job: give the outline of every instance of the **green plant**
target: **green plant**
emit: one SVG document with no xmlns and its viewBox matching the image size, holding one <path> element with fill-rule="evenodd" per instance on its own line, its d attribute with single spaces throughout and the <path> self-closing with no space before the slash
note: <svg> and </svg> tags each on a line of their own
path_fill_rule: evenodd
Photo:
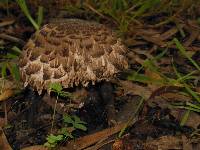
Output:
<svg viewBox="0 0 200 150">
<path fill-rule="evenodd" d="M 131 19 L 133 19 L 138 16 L 140 16 L 148 10 L 156 5 L 160 3 L 160 0 L 150 0 L 146 1 L 142 1 L 144 2 L 138 1 L 138 3 L 139 7 L 137 11 L 136 11 Z"/>
<path fill-rule="evenodd" d="M 177 70 L 174 64 L 172 64 L 172 66 L 176 75 L 176 78 L 170 78 L 166 76 L 160 72 L 158 67 L 155 65 L 155 61 L 159 60 L 166 52 L 166 50 L 164 51 L 160 54 L 152 59 L 148 59 L 144 61 L 143 65 L 137 70 L 139 71 L 133 71 L 133 73 L 129 75 L 127 79 L 133 81 L 142 82 L 140 83 L 154 84 L 162 86 L 178 86 L 182 87 L 186 90 L 184 91 L 183 91 L 186 95 L 190 95 L 196 102 L 192 103 L 188 102 L 184 103 L 175 103 L 171 106 L 168 107 L 174 108 L 178 108 L 185 109 L 187 110 L 183 116 L 181 122 L 179 124 L 183 126 L 187 120 L 191 111 L 198 112 L 199 114 L 200 110 L 200 98 L 199 93 L 197 93 L 194 89 L 196 88 L 189 82 L 193 79 L 197 79 L 197 76 L 193 75 L 199 71 L 200 71 L 200 67 L 187 53 L 185 49 L 182 44 L 177 40 L 179 39 L 174 38 L 173 41 L 177 48 L 183 56 L 187 58 L 195 68 L 197 69 L 185 75 L 180 74 Z M 143 68 L 148 69 L 152 72 L 157 74 L 161 77 L 159 79 L 155 79 L 143 74 L 138 73 L 143 69 Z"/>
<path fill-rule="evenodd" d="M 132 118 L 131 116 L 125 125 L 120 131 L 118 135 L 118 138 L 121 138 L 123 134 L 124 134 L 128 127 L 129 127 L 135 123 L 136 121 L 136 116 L 139 112 L 141 109 L 144 103 L 144 100 L 146 100 L 142 97 L 138 105 L 137 106 L 137 107 L 133 115 L 132 114 Z"/>
<path fill-rule="evenodd" d="M 187 93 L 188 94 L 196 100 L 196 104 L 195 102 L 194 104 L 189 102 L 177 104 L 175 104 L 171 107 L 176 108 L 186 109 L 187 110 L 183 116 L 180 123 L 181 126 L 185 125 L 186 121 L 187 121 L 191 111 L 193 111 L 199 113 L 200 111 L 200 98 L 198 93 L 193 90 L 194 88 L 190 85 L 185 82 L 185 80 L 181 80 L 179 79 L 183 79 L 185 78 L 181 76 L 181 75 L 177 70 L 175 66 L 173 65 L 174 72 L 175 72 L 178 78 L 177 80 L 179 80 L 183 84 L 185 89 Z M 184 56 L 188 58 L 193 65 L 198 69 L 198 65 L 197 64 L 191 57 L 187 56 L 185 51 L 184 51 L 183 47 L 179 42 L 178 44 L 178 48 L 181 48 L 181 51 Z M 188 74 L 190 75 L 186 75 L 188 79 L 191 79 L 196 78 L 191 76 L 195 71 L 192 72 Z M 175 40 L 177 45 L 178 40 Z"/>
<path fill-rule="evenodd" d="M 55 135 L 50 134 L 47 138 L 47 142 L 44 145 L 50 148 L 53 148 L 57 146 L 57 144 L 68 139 L 71 139 L 75 137 L 72 134 L 72 132 L 78 129 L 85 131 L 87 130 L 86 126 L 84 125 L 86 124 L 85 122 L 80 120 L 80 118 L 74 115 L 73 116 L 65 115 L 63 117 L 63 122 L 65 127 L 61 128 L 60 133 L 61 134 Z M 49 90 L 54 92 L 58 95 L 57 96 L 63 97 L 67 97 L 71 98 L 74 96 L 71 93 L 64 91 L 62 85 L 59 83 L 51 83 L 49 86 Z M 56 102 L 53 116 L 53 120 L 54 120 L 56 105 L 57 102 Z M 53 121 L 52 123 L 52 128 L 53 126 Z M 70 128 L 70 130 L 67 129 Z"/>
<path fill-rule="evenodd" d="M 72 128 L 77 129 L 79 129 L 85 131 L 88 129 L 85 127 L 86 122 L 80 120 L 80 118 L 74 115 L 73 116 L 65 115 L 64 115 L 63 119 L 64 123 L 69 124 L 67 125 L 72 125 Z"/>
<path fill-rule="evenodd" d="M 63 88 L 61 84 L 59 83 L 51 83 L 49 86 L 49 90 L 55 92 L 57 96 L 57 98 L 58 100 L 59 95 L 60 97 L 64 97 L 67 98 L 65 97 L 72 98 L 73 98 L 73 95 L 71 93 L 64 91 L 63 92 Z M 51 130 L 53 129 L 55 116 L 56 110 L 56 108 L 57 102 L 58 101 L 56 100 L 54 108 L 53 117 L 52 121 Z"/>
<path fill-rule="evenodd" d="M 67 97 L 72 98 L 73 97 L 71 93 L 64 91 L 63 92 L 63 88 L 61 84 L 59 83 L 51 83 L 49 86 L 49 90 L 54 92 L 58 95 L 56 96 Z"/>
<path fill-rule="evenodd" d="M 162 4 L 160 0 L 147 0 L 149 1 L 143 0 L 105 0 L 99 1 L 95 0 L 91 0 L 84 3 L 89 3 L 90 7 L 89 8 L 93 7 L 92 8 L 93 11 L 101 16 L 109 16 L 116 23 L 119 30 L 119 33 L 122 34 L 127 31 L 128 27 L 130 23 L 135 21 L 135 19 L 141 17 L 146 13 L 146 14 L 155 13 L 155 12 L 157 8 L 156 6 L 158 5 L 163 6 L 163 2 Z M 87 6 L 89 5 L 84 5 Z"/>
<path fill-rule="evenodd" d="M 72 133 L 74 133 L 72 132 L 78 129 L 85 131 L 87 130 L 86 125 L 85 127 L 86 123 L 86 122 L 80 120 L 80 118 L 74 115 L 73 116 L 65 115 L 64 114 L 63 119 L 64 127 L 60 129 L 60 133 L 57 135 L 50 134 L 47 138 L 47 142 L 43 145 L 49 148 L 54 148 L 60 143 L 69 139 L 73 139 L 74 137 Z"/>
<path fill-rule="evenodd" d="M 182 82 L 183 86 L 184 84 L 184 87 L 189 94 L 198 102 L 200 103 L 200 98 L 196 92 L 192 90 L 191 85 L 188 84 L 184 81 L 186 80 L 181 80 L 179 81 Z M 177 70 L 173 64 L 173 68 L 178 78 L 178 80 L 182 78 L 183 78 L 179 72 Z"/>
<path fill-rule="evenodd" d="M 181 44 L 177 38 L 174 38 L 173 41 L 176 45 L 176 46 L 178 49 L 190 62 L 200 71 L 200 67 L 187 53 L 185 49 L 182 44 Z"/>
<path fill-rule="evenodd" d="M 164 56 L 168 49 L 166 49 L 163 51 L 158 55 L 151 59 L 146 59 L 142 65 L 137 71 L 133 71 L 127 78 L 128 80 L 135 81 L 143 83 L 147 83 L 159 85 L 181 85 L 177 81 L 171 78 L 169 78 L 161 73 L 160 73 L 159 69 L 155 64 L 156 61 L 160 59 Z M 143 69 L 148 69 L 154 73 L 158 74 L 160 77 L 159 79 L 155 79 L 146 75 L 138 73 Z"/>
<path fill-rule="evenodd" d="M 0 61 L 1 75 L 4 78 L 6 78 L 8 74 L 8 72 L 12 75 L 14 79 L 18 81 L 20 80 L 19 69 L 17 65 L 16 61 L 18 57 L 21 52 L 21 51 L 18 47 L 14 46 L 11 50 L 11 52 L 8 52 L 6 56 L 2 56 L 3 61 L 1 63 Z M 16 1 L 20 7 L 23 12 L 29 20 L 33 25 L 36 30 L 38 30 L 39 29 L 43 19 L 43 7 L 39 7 L 38 10 L 38 15 L 37 22 L 32 18 L 27 7 L 26 2 L 25 0 L 16 0 Z M 4 49 L 5 48 L 1 46 L 0 49 Z M 8 0 L 5 0 L 6 3 L 8 3 Z"/>
<path fill-rule="evenodd" d="M 43 145 L 49 148 L 53 148 L 56 147 L 56 146 L 59 142 L 64 140 L 65 139 L 64 135 L 60 134 L 62 135 L 55 135 L 51 134 L 46 138 L 47 140 L 47 142 Z"/>
<path fill-rule="evenodd" d="M 18 81 L 20 80 L 19 69 L 16 63 L 16 61 L 18 57 L 21 52 L 21 50 L 15 46 L 10 50 L 12 51 L 8 52 L 6 56 L 2 56 L 2 59 L 5 61 L 0 62 L 1 74 L 2 78 L 7 78 L 8 74 L 8 71 L 14 79 Z M 1 49 L 4 49 L 4 47 L 1 47 Z"/>
<path fill-rule="evenodd" d="M 33 16 L 31 16 L 29 11 L 25 0 L 16 0 L 16 1 L 25 15 L 29 20 L 32 24 L 36 30 L 39 30 L 41 24 L 43 19 L 43 7 L 39 6 L 38 11 L 37 22 L 31 17 Z"/>
</svg>

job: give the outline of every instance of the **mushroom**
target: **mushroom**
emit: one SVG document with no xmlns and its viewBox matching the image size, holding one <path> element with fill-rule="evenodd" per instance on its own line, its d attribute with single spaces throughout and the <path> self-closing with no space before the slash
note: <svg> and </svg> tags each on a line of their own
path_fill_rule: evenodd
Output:
<svg viewBox="0 0 200 150">
<path fill-rule="evenodd" d="M 67 21 L 63 23 L 50 23 L 44 26 L 32 36 L 23 49 L 22 55 L 20 57 L 19 64 L 20 74 L 25 86 L 29 85 L 40 94 L 45 90 L 49 91 L 48 87 L 50 83 L 60 83 L 64 88 L 68 88 L 81 85 L 85 88 L 90 83 L 94 84 L 101 81 L 108 81 L 114 78 L 118 72 L 128 68 L 128 63 L 125 56 L 127 49 L 123 44 L 120 38 L 117 38 L 113 31 L 101 24 L 95 22 L 91 22 L 78 19 L 67 19 Z"/>
</svg>

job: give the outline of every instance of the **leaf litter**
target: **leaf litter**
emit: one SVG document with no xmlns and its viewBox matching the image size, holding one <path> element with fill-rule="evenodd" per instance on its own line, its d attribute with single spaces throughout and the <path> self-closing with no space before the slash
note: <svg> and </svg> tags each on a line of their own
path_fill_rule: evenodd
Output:
<svg viewBox="0 0 200 150">
<path fill-rule="evenodd" d="M 119 132 L 119 128 L 116 132 L 112 132 L 112 128 L 105 126 L 106 122 L 105 116 L 106 111 L 100 108 L 99 104 L 94 108 L 98 108 L 90 118 L 92 109 L 90 105 L 87 109 L 80 110 L 80 116 L 92 126 L 88 128 L 88 134 L 98 137 L 103 133 L 96 131 L 105 129 L 108 134 L 96 140 L 91 148 L 96 149 L 102 149 L 110 144 L 109 148 L 116 149 L 199 149 L 199 133 L 200 119 L 198 109 L 200 107 L 198 99 L 199 95 L 199 57 L 198 52 L 200 48 L 200 29 L 198 21 L 194 16 L 198 16 L 198 5 L 194 6 L 195 2 L 191 1 L 185 1 L 178 7 L 172 7 L 172 2 L 163 1 L 155 12 L 150 9 L 149 5 L 157 5 L 159 1 L 155 3 L 147 2 L 143 6 L 139 3 L 130 8 L 125 3 L 120 5 L 124 7 L 117 6 L 120 11 L 127 9 L 128 14 L 133 11 L 134 13 L 132 20 L 123 12 L 123 17 L 131 20 L 130 22 L 119 22 L 114 13 L 108 9 L 100 10 L 104 7 L 95 6 L 93 2 L 88 1 L 82 6 L 84 10 L 84 15 L 75 10 L 70 17 L 76 16 L 86 19 L 90 18 L 94 19 L 98 18 L 99 21 L 116 28 L 120 23 L 120 29 L 124 31 L 123 35 L 124 41 L 129 48 L 129 52 L 127 56 L 129 60 L 130 66 L 129 70 L 120 76 L 118 81 L 113 81 L 116 87 L 115 91 L 116 101 L 115 106 L 117 114 L 122 118 L 119 122 L 127 123 L 130 117 L 134 115 L 136 107 L 139 103 L 140 97 L 144 99 L 144 105 L 139 113 L 135 116 L 136 120 L 126 128 L 121 138 L 117 139 L 114 133 Z M 37 128 L 33 130 L 28 127 L 26 112 L 29 112 L 30 103 L 25 99 L 29 99 L 25 93 L 18 93 L 16 97 L 11 97 L 8 90 L 13 90 L 13 83 L 6 90 L 2 90 L 0 97 L 6 102 L 6 110 L 2 103 L 0 110 L 5 115 L 0 117 L 2 121 L 6 117 L 11 126 L 4 129 L 8 140 L 14 149 L 26 147 L 32 145 L 37 145 L 29 149 L 38 149 L 38 145 L 44 143 L 52 120 L 51 116 L 56 99 L 46 99 L 41 102 L 36 122 L 42 122 L 42 124 L 38 124 Z M 3 43 L 2 48 L 4 56 L 9 52 L 6 51 L 16 44 L 21 48 L 24 43 L 19 41 L 27 41 L 34 30 L 32 26 L 22 23 L 27 22 L 25 18 L 21 17 L 21 12 L 12 1 L 8 8 L 18 13 L 12 14 L 14 18 L 8 18 L 5 12 L 4 19 L 0 23 L 0 32 L 14 37 L 8 38 L 0 37 L 0 42 Z M 57 131 L 62 125 L 61 120 L 61 116 L 67 112 L 71 111 L 69 105 L 62 99 L 58 99 L 57 112 L 55 118 L 56 125 L 53 132 L 57 133 Z M 66 1 L 72 6 L 77 6 L 79 3 L 65 0 L 55 5 L 58 10 L 62 8 Z M 79 137 L 73 144 L 78 145 L 82 137 L 85 133 L 79 132 Z M 47 5 L 45 1 L 40 3 L 48 9 L 52 8 L 52 4 L 50 1 Z M 38 6 L 38 1 L 31 1 L 28 3 L 32 4 L 33 10 Z M 76 93 L 79 97 L 88 97 L 88 93 L 84 91 L 83 94 Z M 174 14 L 166 14 L 164 10 L 170 9 Z M 82 144 L 90 143 L 91 139 L 84 141 L 84 135 Z M 94 91 L 92 98 L 98 100 L 97 95 Z M 8 67 L 6 70 L 6 75 L 12 74 Z M 61 149 L 69 144 L 60 143 Z M 48 17 L 55 17 L 52 11 Z M 7 7 L 4 5 L 0 5 L 5 11 Z M 2 61 L 6 58 L 1 56 Z M 13 132 L 16 137 L 12 138 Z M 13 127 L 13 123 L 18 125 Z M 10 145 L 5 141 L 6 145 Z M 28 141 L 23 140 L 28 138 Z M 90 146 L 90 144 L 84 147 Z M 93 119 L 98 118 L 98 120 Z"/>
</svg>

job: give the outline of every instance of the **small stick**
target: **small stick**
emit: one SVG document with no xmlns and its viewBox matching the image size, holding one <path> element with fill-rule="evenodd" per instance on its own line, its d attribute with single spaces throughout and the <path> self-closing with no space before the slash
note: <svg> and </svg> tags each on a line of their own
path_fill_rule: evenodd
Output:
<svg viewBox="0 0 200 150">
<path fill-rule="evenodd" d="M 105 16 L 99 12 L 89 4 L 87 3 L 83 3 L 83 5 L 92 11 L 97 14 L 101 17 L 107 19 L 105 20 L 110 20 L 110 18 L 109 18 L 106 16 Z M 113 22 L 117 25 L 119 24 L 114 20 L 112 19 Z"/>
<path fill-rule="evenodd" d="M 4 108 L 5 116 L 5 125 L 9 124 L 8 123 L 8 118 L 7 115 L 8 117 L 7 112 L 7 106 L 5 101 L 3 101 Z"/>
<path fill-rule="evenodd" d="M 77 139 L 74 141 L 69 142 L 65 147 L 61 147 L 60 150 L 63 150 L 67 148 L 70 149 L 77 150 L 81 150 L 90 146 L 91 145 L 92 145 L 103 139 L 105 139 L 114 134 L 115 134 L 121 130 L 125 125 L 125 123 L 120 123 L 122 124 L 119 124 L 114 127 L 102 130 L 102 131 L 97 132 L 93 134 L 88 135 Z"/>
<path fill-rule="evenodd" d="M 16 20 L 6 20 L 8 21 L 4 21 L 0 23 L 0 28 L 6 26 L 13 24 L 15 21 Z"/>
<path fill-rule="evenodd" d="M 17 38 L 10 35 L 9 35 L 2 33 L 1 35 L 0 33 L 0 38 L 3 39 L 7 40 L 18 43 L 22 45 L 26 44 L 25 43 L 22 39 Z"/>
</svg>

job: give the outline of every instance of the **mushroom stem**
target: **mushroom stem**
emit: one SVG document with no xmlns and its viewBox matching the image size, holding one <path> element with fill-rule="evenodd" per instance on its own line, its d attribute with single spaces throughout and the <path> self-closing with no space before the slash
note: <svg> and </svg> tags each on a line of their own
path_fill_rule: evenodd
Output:
<svg viewBox="0 0 200 150">
<path fill-rule="evenodd" d="M 28 123 L 30 127 L 34 127 L 36 125 L 35 122 L 37 116 L 37 112 L 38 108 L 37 110 L 40 101 L 42 97 L 42 96 L 39 95 L 34 91 L 30 88 L 26 89 L 28 90 L 27 95 L 28 93 L 28 99 L 30 102 L 30 108 L 28 109 L 27 118 Z"/>
<path fill-rule="evenodd" d="M 115 124 L 115 120 L 114 119 L 116 115 L 115 114 L 114 100 L 113 87 L 111 83 L 109 82 L 103 82 L 101 87 L 100 90 L 101 97 L 103 100 L 104 104 L 106 104 L 106 108 L 105 108 L 107 112 L 107 115 L 108 123 L 110 126 L 114 124 Z"/>
</svg>

